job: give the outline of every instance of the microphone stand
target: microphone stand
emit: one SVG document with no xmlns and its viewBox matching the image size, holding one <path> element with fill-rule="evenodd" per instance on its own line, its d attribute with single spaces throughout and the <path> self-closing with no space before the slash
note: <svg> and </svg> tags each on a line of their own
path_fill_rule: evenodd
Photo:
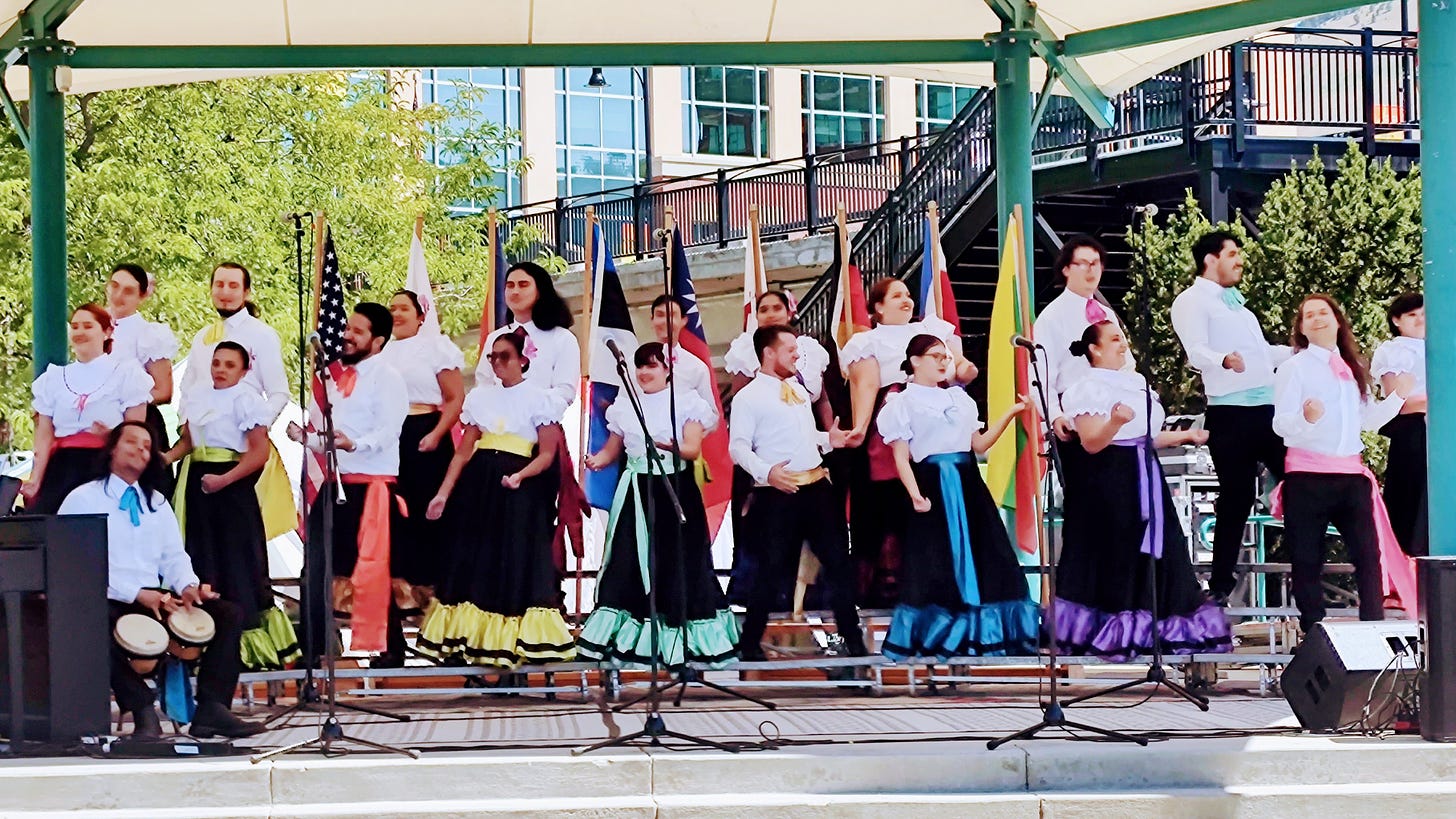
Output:
<svg viewBox="0 0 1456 819">
<path fill-rule="evenodd" d="M 737 754 L 738 748 L 705 738 L 669 730 L 660 712 L 661 694 L 666 689 L 659 684 L 660 650 L 661 640 L 657 604 L 657 535 L 649 529 L 647 548 L 648 576 L 651 581 L 647 590 L 650 642 L 650 687 L 645 695 L 611 709 L 616 712 L 645 699 L 648 709 L 642 729 L 572 750 L 572 756 L 578 756 L 605 748 L 625 746 L 644 740 L 648 746 L 662 746 L 664 737 Z M 653 522 L 655 513 L 655 490 L 652 479 L 662 481 L 674 510 L 680 531 L 685 518 L 679 498 L 670 476 L 665 471 L 661 454 L 649 429 L 638 392 L 620 350 L 613 351 L 623 392 L 627 397 L 643 433 L 648 464 L 648 489 L 642 502 L 648 520 Z M 678 459 L 674 438 L 674 463 Z M 637 476 L 628 474 L 627 479 L 637 481 Z"/>
<path fill-rule="evenodd" d="M 319 734 L 315 737 L 252 756 L 251 763 L 256 763 L 278 756 L 316 748 L 327 756 L 336 743 L 350 743 L 372 749 L 417 758 L 421 755 L 419 750 L 395 747 L 348 735 L 338 719 L 338 708 L 344 708 L 409 722 L 410 717 L 337 703 L 336 657 L 329 643 L 336 630 L 336 619 L 330 587 L 333 577 L 333 546 L 334 506 L 342 502 L 342 484 L 337 484 L 335 503 L 329 503 L 325 491 L 320 491 L 321 509 L 322 568 L 323 578 L 319 595 L 325 598 L 322 635 L 308 634 L 310 651 L 314 651 L 313 637 L 322 636 L 326 683 L 328 691 L 324 720 L 319 727 Z M 340 481 L 332 404 L 325 382 L 324 389 L 318 391 L 318 402 L 323 421 L 322 441 L 325 455 L 325 489 L 332 482 Z M 329 373 L 322 356 L 316 356 L 315 365 L 319 379 L 327 382 Z M 293 710 L 301 710 L 306 703 L 300 702 Z M 307 658 L 311 667 L 313 658 Z M 307 445 L 307 432 L 303 437 Z"/>
<path fill-rule="evenodd" d="M 1044 620 L 1048 637 L 1048 674 L 1050 689 L 1047 699 L 1040 703 L 1043 719 L 1023 730 L 989 741 L 986 748 L 993 750 L 1010 741 L 1037 738 L 1046 729 L 1078 730 L 1116 741 L 1132 742 L 1145 747 L 1148 743 L 1147 739 L 1066 719 L 1058 691 L 1060 676 L 1059 651 L 1057 630 L 1055 568 L 1051 563 L 1050 553 L 1053 537 L 1055 512 L 1052 480 L 1053 475 L 1065 490 L 1066 483 L 1063 465 L 1059 451 L 1060 442 L 1055 433 L 1046 384 L 1042 374 L 1045 364 L 1039 359 L 1046 354 L 1041 344 L 1033 344 L 1030 353 L 1031 377 L 1041 411 L 1040 415 L 1046 448 L 1040 455 L 1050 468 L 1044 471 L 1043 490 L 1045 499 L 1039 563 L 1048 602 Z M 1080 700 L 1068 700 L 1067 706 Z"/>
</svg>

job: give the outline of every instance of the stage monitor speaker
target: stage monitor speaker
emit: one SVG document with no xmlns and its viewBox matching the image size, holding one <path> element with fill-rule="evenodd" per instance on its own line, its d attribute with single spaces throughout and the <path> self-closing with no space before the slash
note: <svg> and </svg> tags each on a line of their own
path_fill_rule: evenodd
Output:
<svg viewBox="0 0 1456 819">
<path fill-rule="evenodd" d="M 0 698 L 0 735 L 32 741 L 67 742 L 82 736 L 105 733 L 109 725 L 109 657 L 111 638 L 107 625 L 107 597 L 108 554 L 105 515 L 80 516 L 17 516 L 0 518 Z"/>
<path fill-rule="evenodd" d="M 1310 731 L 1333 731 L 1359 722 L 1368 703 L 1375 709 L 1371 717 L 1382 722 L 1394 716 L 1390 704 L 1393 695 L 1412 683 L 1418 670 L 1419 632 L 1415 621 L 1400 621 L 1319 623 L 1307 634 L 1280 679 L 1281 688 L 1301 726 Z"/>
<path fill-rule="evenodd" d="M 1456 741 L 1456 558 L 1418 558 L 1418 615 L 1424 647 L 1421 670 L 1420 727 L 1422 737 L 1428 741 L 1449 742 Z"/>
</svg>

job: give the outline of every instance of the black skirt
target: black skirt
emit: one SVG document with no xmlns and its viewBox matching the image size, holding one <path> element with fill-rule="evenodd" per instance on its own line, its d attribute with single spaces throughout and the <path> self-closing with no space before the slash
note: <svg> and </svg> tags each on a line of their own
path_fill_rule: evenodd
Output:
<svg viewBox="0 0 1456 819">
<path fill-rule="evenodd" d="M 523 468 L 531 459 L 518 455 L 494 450 L 477 450 L 466 465 L 450 498 L 442 521 L 446 527 L 445 573 L 435 591 L 441 604 L 471 603 L 483 611 L 518 617 L 534 606 L 556 608 L 559 597 L 559 583 L 552 557 L 557 479 L 554 468 L 523 482 L 518 490 L 503 487 L 500 479 Z"/>
<path fill-rule="evenodd" d="M 1171 653 L 1226 651 L 1230 648 L 1229 626 L 1222 610 L 1209 601 L 1196 580 L 1185 538 L 1173 512 L 1173 502 L 1159 463 L 1154 458 L 1152 478 L 1163 497 L 1162 558 L 1156 560 L 1141 551 L 1146 524 L 1142 521 L 1138 447 L 1111 445 L 1096 454 L 1081 451 L 1063 459 L 1066 481 L 1061 551 L 1056 568 L 1056 637 L 1063 651 L 1074 654 L 1094 654 L 1112 659 L 1126 659 L 1151 652 L 1154 583 L 1164 651 Z"/>
<path fill-rule="evenodd" d="M 1380 432 L 1390 440 L 1384 483 L 1383 497 L 1395 535 L 1403 551 L 1413 557 L 1423 557 L 1429 554 L 1427 514 L 1428 504 L 1427 466 L 1427 420 L 1426 413 L 1399 415 L 1381 428 Z"/>
<path fill-rule="evenodd" d="M 68 447 L 56 449 L 52 452 L 34 502 L 26 507 L 26 514 L 55 514 L 69 493 L 79 486 L 101 477 L 107 470 L 104 460 L 104 451 L 96 448 Z"/>
<path fill-rule="evenodd" d="M 439 489 L 453 455 L 453 447 L 447 435 L 433 451 L 423 452 L 419 450 L 419 441 L 432 431 L 439 422 L 440 412 L 407 416 L 400 437 L 399 493 L 405 500 L 409 513 L 399 528 L 392 535 L 392 566 L 397 567 L 395 574 L 413 585 L 435 586 L 439 581 L 444 569 L 444 528 L 441 522 L 428 520 L 425 515 L 428 505 Z"/>
<path fill-rule="evenodd" d="M 156 446 L 159 451 L 164 453 L 170 449 L 171 445 L 168 435 L 165 420 L 156 404 L 148 404 L 146 409 L 145 424 L 151 432 Z M 161 485 L 157 488 L 165 497 L 170 498 L 174 495 L 175 486 L 174 465 L 168 465 L 164 470 L 164 476 Z"/>
<path fill-rule="evenodd" d="M 209 584 L 224 599 L 237 605 L 242 612 L 243 629 L 258 627 L 261 613 L 272 607 L 272 595 L 268 574 L 265 530 L 256 492 L 258 472 L 235 482 L 218 492 L 210 494 L 202 492 L 201 480 L 204 475 L 222 474 L 235 467 L 236 463 L 201 463 L 194 461 L 188 468 L 185 502 L 185 545 L 198 579 Z"/>
<path fill-rule="evenodd" d="M 652 652 L 649 599 L 643 569 L 651 569 L 648 579 L 656 586 L 655 603 L 660 625 L 657 649 L 661 661 L 670 667 L 688 662 L 723 663 L 736 656 L 737 626 L 714 570 L 704 504 L 691 468 L 668 476 L 677 492 L 686 520 L 679 525 L 663 476 L 631 473 L 637 491 L 627 493 L 611 535 L 610 554 L 598 577 L 596 607 L 583 628 L 578 644 L 582 657 L 641 665 L 650 661 Z M 644 515 L 653 553 L 637 540 L 638 511 Z M 645 514 L 650 492 L 652 516 Z M 638 510 L 639 497 L 645 509 Z"/>
<path fill-rule="evenodd" d="M 893 607 L 899 600 L 899 574 L 902 564 L 902 550 L 907 520 L 912 511 L 909 496 L 899 479 L 877 479 L 877 473 L 887 471 L 888 447 L 878 435 L 876 422 L 886 397 L 901 385 L 892 385 L 879 390 L 870 422 L 871 435 L 865 444 L 852 450 L 844 470 L 849 476 L 849 506 L 850 552 L 856 568 L 859 606 L 869 608 Z"/>
</svg>

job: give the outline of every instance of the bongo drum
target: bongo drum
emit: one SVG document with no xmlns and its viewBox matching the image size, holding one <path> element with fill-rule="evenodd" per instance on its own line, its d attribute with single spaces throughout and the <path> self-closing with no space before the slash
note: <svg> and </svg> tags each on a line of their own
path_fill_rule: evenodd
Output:
<svg viewBox="0 0 1456 819">
<path fill-rule="evenodd" d="M 167 651 L 179 659 L 190 662 L 199 659 L 205 647 L 215 637 L 215 623 L 211 615 L 196 606 L 190 610 L 181 607 L 167 615 L 166 631 L 171 635 Z"/>
<path fill-rule="evenodd" d="M 142 675 L 152 674 L 160 659 L 168 649 L 168 632 L 161 622 L 150 616 L 137 613 L 127 613 L 118 618 L 113 628 L 113 638 L 126 655 L 133 670 Z"/>
</svg>

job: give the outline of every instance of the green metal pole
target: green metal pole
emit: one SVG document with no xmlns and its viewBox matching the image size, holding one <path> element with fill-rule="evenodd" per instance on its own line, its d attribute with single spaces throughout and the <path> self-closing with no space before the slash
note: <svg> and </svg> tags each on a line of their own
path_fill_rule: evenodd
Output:
<svg viewBox="0 0 1456 819">
<path fill-rule="evenodd" d="M 1031 71 L 1031 32 L 1006 28 L 995 41 L 995 59 L 994 138 L 997 187 L 998 228 L 1002 250 L 1005 243 L 1005 228 L 1015 206 L 1020 205 L 1022 218 L 1022 242 L 1027 254 L 1027 270 L 1033 272 L 1031 246 L 1033 207 L 1032 159 L 1032 121 L 1033 117 Z"/>
<path fill-rule="evenodd" d="M 31 190 L 33 354 L 34 373 L 38 376 L 50 363 L 65 363 L 67 356 L 67 248 L 65 198 L 66 170 L 65 165 L 64 96 L 55 85 L 56 68 L 64 64 L 65 56 L 59 40 L 33 40 L 28 51 L 30 90 L 30 174 Z"/>
<path fill-rule="evenodd" d="M 1448 103 L 1456 97 L 1456 7 L 1427 0 L 1419 3 L 1419 86 L 1421 119 L 1421 164 L 1424 284 L 1427 311 L 1432 319 L 1427 326 L 1429 486 L 1435 488 L 1456 486 L 1456 453 L 1446 448 L 1456 444 L 1456 229 L 1456 153 L 1456 107 Z M 1429 506 L 1430 555 L 1456 557 L 1456 504 L 1438 501 L 1443 491 L 1437 489 Z"/>
</svg>

